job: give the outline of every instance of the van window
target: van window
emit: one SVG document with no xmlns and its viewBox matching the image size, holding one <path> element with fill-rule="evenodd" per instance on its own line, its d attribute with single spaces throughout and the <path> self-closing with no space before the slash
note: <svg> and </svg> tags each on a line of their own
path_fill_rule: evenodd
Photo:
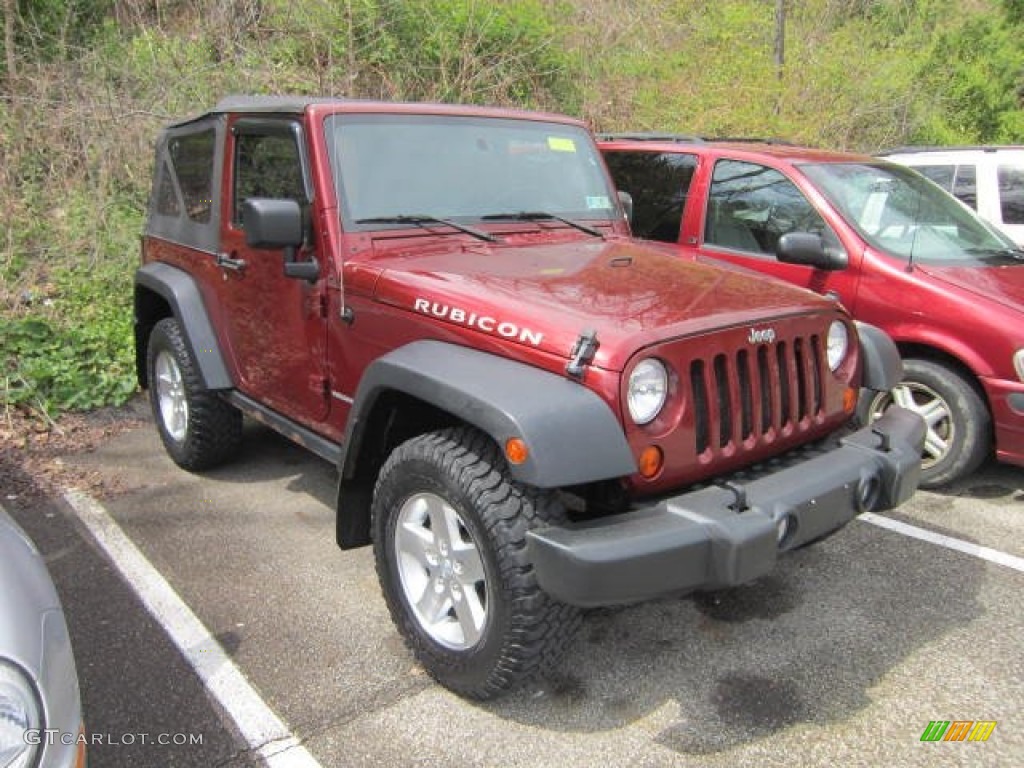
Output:
<svg viewBox="0 0 1024 768">
<path fill-rule="evenodd" d="M 635 236 L 674 244 L 679 238 L 682 215 L 685 208 L 688 192 L 697 164 L 697 157 L 691 154 L 648 152 L 617 152 L 611 151 L 604 156 L 617 188 L 629 193 L 634 201 L 634 218 L 631 224 Z"/>
<path fill-rule="evenodd" d="M 1004 224 L 1024 224 L 1024 167 L 1004 165 L 1000 164 L 998 168 L 998 181 L 1002 219 Z"/>
<path fill-rule="evenodd" d="M 736 160 L 719 160 L 714 168 L 705 223 L 704 242 L 709 245 L 774 258 L 779 237 L 790 232 L 807 232 L 821 235 L 827 247 L 841 248 L 838 237 L 793 182 L 773 168 Z"/>
<path fill-rule="evenodd" d="M 940 186 L 948 192 L 952 193 L 954 179 L 956 172 L 956 166 L 952 164 L 946 165 L 930 165 L 912 166 L 916 170 L 926 177 Z"/>
<path fill-rule="evenodd" d="M 977 195 L 976 166 L 972 164 L 958 165 L 952 191 L 955 196 L 974 210 L 977 211 Z"/>
<path fill-rule="evenodd" d="M 937 184 L 977 211 L 976 165 L 971 164 L 957 165 L 953 164 L 940 164 L 936 165 L 912 165 L 914 169 Z"/>
</svg>

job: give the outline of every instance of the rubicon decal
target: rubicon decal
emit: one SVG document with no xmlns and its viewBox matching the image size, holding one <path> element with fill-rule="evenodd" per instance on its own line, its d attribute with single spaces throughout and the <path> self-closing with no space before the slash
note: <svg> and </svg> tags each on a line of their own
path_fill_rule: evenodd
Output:
<svg viewBox="0 0 1024 768">
<path fill-rule="evenodd" d="M 542 343 L 543 333 L 534 331 L 512 322 L 506 321 L 484 314 L 480 314 L 457 307 L 417 297 L 414 301 L 414 309 L 420 313 L 459 324 L 508 339 L 514 339 L 537 347 Z"/>
</svg>

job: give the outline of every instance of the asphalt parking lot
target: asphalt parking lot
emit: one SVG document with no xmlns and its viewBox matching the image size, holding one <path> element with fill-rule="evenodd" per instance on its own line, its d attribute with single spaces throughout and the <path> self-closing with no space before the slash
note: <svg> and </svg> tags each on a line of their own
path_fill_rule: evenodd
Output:
<svg viewBox="0 0 1024 768">
<path fill-rule="evenodd" d="M 891 518 L 1019 558 L 1007 566 L 858 520 L 826 542 L 788 556 L 771 576 L 745 588 L 589 613 L 571 654 L 553 679 L 487 704 L 465 702 L 437 686 L 417 667 L 392 626 L 377 584 L 370 549 L 342 552 L 334 546 L 333 468 L 259 426 L 247 427 L 246 449 L 236 463 L 201 476 L 181 472 L 165 455 L 150 424 L 113 439 L 95 453 L 66 458 L 116 479 L 120 491 L 100 502 L 127 537 L 216 639 L 227 671 L 237 666 L 267 709 L 290 731 L 279 757 L 293 755 L 302 766 L 507 766 L 1024 765 L 1024 614 L 1019 603 L 1024 574 L 1012 565 L 1024 556 L 1024 471 L 994 465 L 943 494 L 922 493 Z M 63 598 L 80 667 L 88 728 L 108 738 L 90 750 L 90 766 L 241 766 L 261 763 L 224 699 L 215 700 L 188 661 L 209 649 L 177 648 L 93 538 L 68 500 L 30 506 L 3 502 L 40 544 Z M 923 743 L 919 738 L 931 720 L 996 720 L 990 740 L 980 743 Z M 202 734 L 202 744 L 126 743 L 125 734 Z"/>
</svg>

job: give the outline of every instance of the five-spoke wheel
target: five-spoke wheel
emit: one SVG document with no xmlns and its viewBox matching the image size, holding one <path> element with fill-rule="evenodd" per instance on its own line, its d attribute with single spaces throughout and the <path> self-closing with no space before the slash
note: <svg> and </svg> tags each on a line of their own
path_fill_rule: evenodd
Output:
<svg viewBox="0 0 1024 768">
<path fill-rule="evenodd" d="M 148 381 L 151 406 L 165 450 L 178 465 L 190 470 L 208 469 L 227 460 L 236 452 L 241 439 L 242 418 L 240 412 L 215 393 L 205 389 L 187 346 L 179 322 L 174 318 L 165 318 L 156 323 L 150 335 L 147 356 Z"/>
<path fill-rule="evenodd" d="M 383 593 L 396 626 L 424 668 L 442 684 L 463 695 L 483 699 L 503 693 L 534 674 L 547 671 L 561 655 L 579 623 L 579 610 L 551 599 L 539 586 L 527 554 L 527 533 L 532 527 L 565 521 L 565 511 L 554 494 L 516 482 L 492 439 L 470 428 L 460 427 L 419 435 L 396 447 L 378 474 L 372 505 L 374 552 Z"/>
</svg>

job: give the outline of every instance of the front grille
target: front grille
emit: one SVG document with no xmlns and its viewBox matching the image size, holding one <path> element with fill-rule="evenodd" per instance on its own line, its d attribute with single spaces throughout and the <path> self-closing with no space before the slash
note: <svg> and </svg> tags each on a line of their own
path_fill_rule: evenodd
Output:
<svg viewBox="0 0 1024 768">
<path fill-rule="evenodd" d="M 732 354 L 718 353 L 707 359 L 692 359 L 689 370 L 696 454 L 755 446 L 759 440 L 795 429 L 806 428 L 812 419 L 821 413 L 824 401 L 821 344 L 818 334 L 776 341 L 773 346 L 759 346 L 754 354 L 745 348 Z"/>
</svg>

